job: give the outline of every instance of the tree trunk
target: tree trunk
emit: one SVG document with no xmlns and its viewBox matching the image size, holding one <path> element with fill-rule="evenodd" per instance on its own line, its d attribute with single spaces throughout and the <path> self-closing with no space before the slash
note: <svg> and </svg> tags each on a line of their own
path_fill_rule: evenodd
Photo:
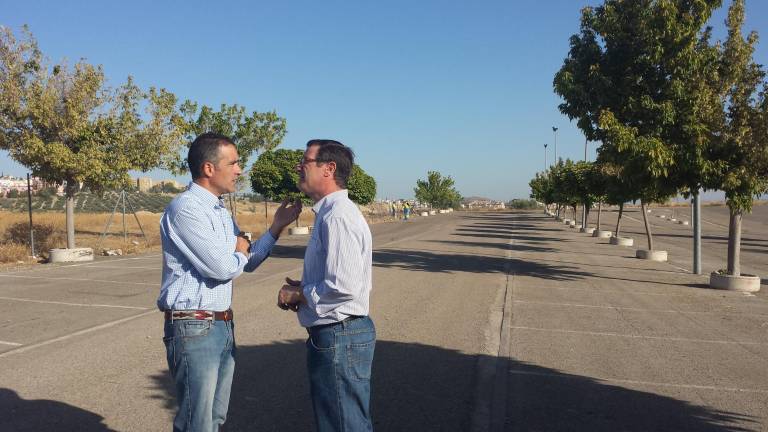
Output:
<svg viewBox="0 0 768 432">
<path fill-rule="evenodd" d="M 615 229 L 616 234 L 616 238 L 620 236 L 621 218 L 622 220 L 623 213 L 624 203 L 621 203 L 620 206 L 617 222 L 616 231 Z"/>
<path fill-rule="evenodd" d="M 646 207 L 645 202 L 641 200 L 641 208 L 643 215 L 643 219 L 646 231 L 648 243 L 648 250 L 651 251 L 653 250 L 653 242 L 650 225 L 648 221 Z"/>
<path fill-rule="evenodd" d="M 265 210 L 265 232 L 269 229 L 268 216 L 268 201 L 265 196 L 264 200 Z"/>
<path fill-rule="evenodd" d="M 67 248 L 70 249 L 75 248 L 74 208 L 74 201 L 76 189 L 76 182 L 67 179 L 67 185 L 65 189 L 66 199 L 66 220 L 67 242 Z"/>
<path fill-rule="evenodd" d="M 596 230 L 598 230 L 599 231 L 601 227 L 601 221 L 600 223 L 601 218 L 602 204 L 601 200 L 598 204 L 598 213 L 596 226 Z"/>
<path fill-rule="evenodd" d="M 741 276 L 740 265 L 741 228 L 743 212 L 732 208 L 730 210 L 729 230 L 728 253 L 727 274 L 735 276 Z"/>
<path fill-rule="evenodd" d="M 577 219 L 577 205 L 573 205 L 572 208 L 573 212 L 573 216 L 574 224 Z"/>
<path fill-rule="evenodd" d="M 583 226 L 582 227 L 586 230 L 588 226 L 588 220 L 591 206 L 585 206 L 584 209 L 585 209 L 584 214 Z"/>
</svg>

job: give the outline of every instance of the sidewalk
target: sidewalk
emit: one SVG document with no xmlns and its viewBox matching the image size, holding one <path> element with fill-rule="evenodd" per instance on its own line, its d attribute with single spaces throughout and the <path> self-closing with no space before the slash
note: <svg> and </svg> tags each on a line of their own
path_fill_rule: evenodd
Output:
<svg viewBox="0 0 768 432">
<path fill-rule="evenodd" d="M 671 265 L 637 260 L 633 249 L 609 245 L 605 239 L 596 239 L 539 214 L 515 214 L 511 245 L 511 272 L 506 304 L 511 305 L 511 320 L 506 322 L 510 336 L 504 431 L 637 431 L 764 430 L 768 425 L 768 300 L 765 291 L 754 295 L 708 289 L 706 277 L 688 274 Z"/>
</svg>

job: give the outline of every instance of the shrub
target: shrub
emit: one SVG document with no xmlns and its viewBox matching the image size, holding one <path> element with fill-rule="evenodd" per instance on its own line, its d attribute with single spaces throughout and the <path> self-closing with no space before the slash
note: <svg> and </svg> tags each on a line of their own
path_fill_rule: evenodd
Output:
<svg viewBox="0 0 768 432">
<path fill-rule="evenodd" d="M 38 255 L 47 255 L 49 249 L 53 248 L 61 241 L 62 234 L 56 232 L 53 225 L 47 224 L 33 224 L 35 249 Z M 29 224 L 26 222 L 18 222 L 8 227 L 4 235 L 3 243 L 8 244 L 12 244 L 23 245 L 29 248 Z"/>
</svg>

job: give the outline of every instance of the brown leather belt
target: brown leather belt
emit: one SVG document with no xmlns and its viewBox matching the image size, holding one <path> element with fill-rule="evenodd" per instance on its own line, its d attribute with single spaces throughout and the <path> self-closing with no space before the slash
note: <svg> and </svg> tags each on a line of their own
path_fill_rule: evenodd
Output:
<svg viewBox="0 0 768 432">
<path fill-rule="evenodd" d="M 164 311 L 165 319 L 168 320 L 206 320 L 229 321 L 233 319 L 233 313 L 231 309 L 225 311 L 219 312 L 200 310 L 176 310 L 172 311 L 168 310 Z"/>
</svg>

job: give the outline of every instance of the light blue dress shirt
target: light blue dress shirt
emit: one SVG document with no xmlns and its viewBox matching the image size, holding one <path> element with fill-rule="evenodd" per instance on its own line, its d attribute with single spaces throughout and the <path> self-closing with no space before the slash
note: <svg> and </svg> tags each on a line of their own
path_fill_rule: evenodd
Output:
<svg viewBox="0 0 768 432">
<path fill-rule="evenodd" d="M 157 305 L 160 310 L 192 310 L 225 311 L 231 307 L 232 293 L 232 280 L 244 271 L 252 271 L 268 257 L 276 241 L 268 229 L 251 247 L 250 257 L 235 251 L 236 236 L 240 231 L 222 201 L 208 190 L 192 182 L 187 190 L 176 197 L 167 207 L 160 221 L 160 229 L 163 252 L 163 266 L 161 287 Z"/>
<path fill-rule="evenodd" d="M 307 303 L 300 306 L 298 316 L 301 325 L 307 327 L 338 322 L 352 315 L 365 316 L 369 314 L 369 298 L 372 286 L 372 236 L 367 223 L 356 205 L 349 199 L 347 190 L 341 190 L 325 196 L 312 207 L 316 214 L 314 227 L 305 254 L 302 279 L 302 287 Z"/>
</svg>

